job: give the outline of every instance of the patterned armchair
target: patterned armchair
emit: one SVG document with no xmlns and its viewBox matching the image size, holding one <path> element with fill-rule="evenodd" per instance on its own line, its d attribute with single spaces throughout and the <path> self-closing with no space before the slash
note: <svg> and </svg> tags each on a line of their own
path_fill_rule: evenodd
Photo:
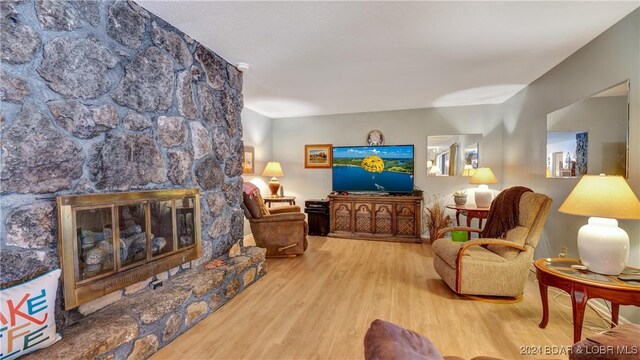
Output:
<svg viewBox="0 0 640 360">
<path fill-rule="evenodd" d="M 435 270 L 449 287 L 458 294 L 513 297 L 523 294 L 524 287 L 533 258 L 534 250 L 538 243 L 552 200 L 544 194 L 528 192 L 521 196 L 519 204 L 519 213 L 517 225 L 507 232 L 504 239 L 481 238 L 468 241 L 464 243 L 455 242 L 448 238 L 443 238 L 445 233 L 456 230 L 477 232 L 481 233 L 480 229 L 461 227 L 448 228 L 440 230 L 433 244 Z"/>
<path fill-rule="evenodd" d="M 308 243 L 307 237 L 308 231 L 308 225 L 303 214 L 299 206 L 281 206 L 269 209 L 266 207 L 258 189 L 253 184 L 247 183 L 243 183 L 243 202 L 242 206 L 246 217 L 249 221 L 253 236 L 257 246 L 265 248 L 267 257 L 293 257 L 303 253 L 307 249 Z"/>
</svg>

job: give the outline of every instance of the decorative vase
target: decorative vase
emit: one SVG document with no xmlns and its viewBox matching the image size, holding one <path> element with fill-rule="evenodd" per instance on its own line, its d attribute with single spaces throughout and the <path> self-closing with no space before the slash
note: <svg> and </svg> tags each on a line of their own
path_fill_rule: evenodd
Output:
<svg viewBox="0 0 640 360">
<path fill-rule="evenodd" d="M 465 205 L 467 201 L 467 196 L 454 196 L 454 201 L 456 205 Z"/>
</svg>

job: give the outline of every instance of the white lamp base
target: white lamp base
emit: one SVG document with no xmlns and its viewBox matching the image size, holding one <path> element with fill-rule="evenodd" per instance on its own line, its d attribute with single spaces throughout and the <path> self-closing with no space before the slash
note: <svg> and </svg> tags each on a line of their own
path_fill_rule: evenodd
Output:
<svg viewBox="0 0 640 360">
<path fill-rule="evenodd" d="M 623 229 L 619 228 L 617 220 L 608 218 L 590 217 L 587 224 L 580 228 L 577 241 L 579 254 L 581 262 L 588 267 L 589 271 L 607 275 L 619 275 L 626 265 L 629 253 L 629 238 L 627 233 Z"/>
<path fill-rule="evenodd" d="M 488 186 L 483 184 L 484 185 L 479 185 L 477 189 L 475 189 L 475 202 L 477 207 L 484 208 L 489 208 L 493 199 L 493 191 L 489 190 Z"/>
</svg>

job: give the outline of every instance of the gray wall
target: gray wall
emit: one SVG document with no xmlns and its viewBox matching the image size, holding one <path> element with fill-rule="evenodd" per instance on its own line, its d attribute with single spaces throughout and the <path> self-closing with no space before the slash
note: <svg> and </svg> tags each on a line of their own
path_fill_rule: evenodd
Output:
<svg viewBox="0 0 640 360">
<path fill-rule="evenodd" d="M 244 108 L 241 113 L 243 130 L 243 141 L 245 146 L 253 146 L 255 151 L 254 165 L 255 169 L 255 174 L 243 174 L 244 181 L 252 182 L 260 188 L 263 195 L 266 195 L 270 193 L 266 182 L 267 178 L 260 176 L 266 165 L 272 158 L 273 150 L 272 119 L 258 113 L 248 108 Z M 244 225 L 244 234 L 246 235 L 251 233 L 248 222 L 245 218 Z"/>
<path fill-rule="evenodd" d="M 504 112 L 504 187 L 522 184 L 549 195 L 554 201 L 545 228 L 547 239 L 542 239 L 536 251 L 536 257 L 557 256 L 563 246 L 569 247 L 569 256 L 578 257 L 576 238 L 578 229 L 587 222 L 587 218 L 559 213 L 557 210 L 569 193 L 577 183 L 579 179 L 545 179 L 545 167 L 546 115 L 556 110 L 599 92 L 630 78 L 629 171 L 628 182 L 636 195 L 640 194 L 640 9 L 632 13 L 555 67 L 503 104 Z M 636 266 L 640 265 L 640 220 L 628 221 L 619 221 L 619 226 L 628 232 L 631 242 L 629 263 Z M 621 309 L 621 314 L 631 321 L 640 322 L 640 311 L 636 308 Z"/>
<path fill-rule="evenodd" d="M 329 143 L 335 146 L 366 145 L 367 134 L 374 129 L 378 129 L 385 135 L 385 145 L 396 145 L 413 144 L 415 153 L 415 185 L 425 191 L 425 197 L 437 194 L 449 196 L 455 191 L 462 188 L 475 187 L 468 184 L 469 177 L 428 177 L 426 164 L 427 160 L 427 135 L 480 134 L 484 136 L 481 152 L 481 165 L 491 167 L 500 182 L 502 178 L 502 129 L 500 107 L 496 105 L 417 109 L 379 112 L 278 119 L 273 119 L 273 159 L 281 162 L 286 176 L 279 181 L 285 186 L 285 194 L 296 196 L 299 204 L 304 204 L 304 200 L 312 198 L 324 198 L 332 191 L 332 182 L 331 169 L 304 169 L 304 145 Z M 501 183 L 490 186 L 495 189 L 501 188 Z M 474 199 L 471 192 L 469 199 Z"/>
<path fill-rule="evenodd" d="M 625 175 L 626 151 L 626 144 L 628 132 L 628 96 L 609 96 L 605 97 L 592 97 L 553 112 L 547 116 L 547 131 L 588 131 L 588 175 L 596 175 L 603 173 L 610 175 Z M 573 143 L 572 156 L 575 152 L 575 137 Z"/>
</svg>

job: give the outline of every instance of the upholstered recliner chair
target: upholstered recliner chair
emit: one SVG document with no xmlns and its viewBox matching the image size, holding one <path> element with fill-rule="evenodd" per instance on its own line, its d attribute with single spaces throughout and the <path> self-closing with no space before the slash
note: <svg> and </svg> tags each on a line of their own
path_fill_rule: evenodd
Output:
<svg viewBox="0 0 640 360">
<path fill-rule="evenodd" d="M 307 249 L 308 243 L 307 237 L 308 231 L 308 225 L 302 212 L 299 206 L 280 206 L 269 209 L 266 207 L 258 189 L 253 184 L 247 183 L 243 183 L 243 208 L 245 215 L 249 222 L 256 245 L 265 248 L 267 257 L 293 257 L 303 253 Z"/>
<path fill-rule="evenodd" d="M 458 294 L 472 295 L 514 297 L 522 295 L 527 277 L 533 258 L 533 254 L 548 214 L 552 200 L 544 194 L 534 193 L 529 191 L 522 194 L 519 202 L 517 222 L 514 227 L 507 231 L 505 238 L 484 238 L 471 240 L 463 243 L 455 242 L 448 238 L 443 237 L 445 233 L 456 230 L 482 233 L 480 229 L 462 227 L 446 228 L 438 232 L 437 238 L 432 245 L 435 254 L 434 265 L 436 271 L 447 285 Z M 489 224 L 494 211 L 491 209 L 486 223 Z"/>
</svg>

